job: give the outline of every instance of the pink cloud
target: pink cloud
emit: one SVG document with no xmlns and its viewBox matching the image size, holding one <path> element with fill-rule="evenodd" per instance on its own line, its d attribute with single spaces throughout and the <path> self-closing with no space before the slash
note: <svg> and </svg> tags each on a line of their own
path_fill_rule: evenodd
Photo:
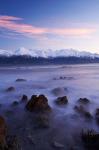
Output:
<svg viewBox="0 0 99 150">
<path fill-rule="evenodd" d="M 16 20 L 22 20 L 22 18 L 20 18 L 12 16 L 4 16 L 0 15 L 0 20 L 5 20 L 5 21 L 9 20 L 7 21 Z"/>
<path fill-rule="evenodd" d="M 11 16 L 0 16 L 0 28 L 4 28 L 18 33 L 26 35 L 28 35 L 41 34 L 45 33 L 45 29 L 32 26 L 33 25 L 24 24 L 16 21 L 21 20 L 23 19 Z"/>
<path fill-rule="evenodd" d="M 71 28 L 73 29 L 54 29 L 51 31 L 55 34 L 62 35 L 66 36 L 64 35 L 71 36 L 82 36 L 80 35 L 84 36 L 82 35 L 88 35 L 94 32 L 95 30 L 94 29 L 82 28 L 73 28 L 75 29 Z"/>
<path fill-rule="evenodd" d="M 2 16 L 1 14 L 0 19 L 0 29 L 5 29 L 10 31 L 16 33 L 29 37 L 39 36 L 41 35 L 45 36 L 47 34 L 62 36 L 87 36 L 93 33 L 94 31 L 95 33 L 95 29 L 91 28 L 90 29 L 88 28 L 61 28 L 63 29 L 59 28 L 60 29 L 56 28 L 47 28 L 35 27 L 35 26 L 23 23 L 20 21 L 23 21 L 23 18 L 16 17 L 12 16 Z"/>
</svg>

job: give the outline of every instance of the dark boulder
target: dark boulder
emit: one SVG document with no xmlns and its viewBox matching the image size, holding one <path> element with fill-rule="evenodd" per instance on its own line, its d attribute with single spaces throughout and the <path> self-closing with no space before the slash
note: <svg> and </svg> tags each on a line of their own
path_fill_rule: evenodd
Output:
<svg viewBox="0 0 99 150">
<path fill-rule="evenodd" d="M 15 87 L 11 86 L 12 87 L 8 87 L 6 90 L 6 92 L 10 92 L 15 91 Z"/>
<path fill-rule="evenodd" d="M 90 102 L 90 100 L 86 98 L 80 98 L 78 101 L 78 103 L 83 104 L 89 104 Z"/>
<path fill-rule="evenodd" d="M 64 105 L 68 103 L 68 101 L 67 96 L 62 96 L 64 97 L 58 97 L 55 102 L 56 104 L 60 105 Z"/>
<path fill-rule="evenodd" d="M 27 80 L 25 79 L 20 78 L 16 79 L 16 82 L 23 82 Z"/>
<path fill-rule="evenodd" d="M 38 95 L 40 96 L 34 95 L 33 94 L 31 98 L 26 105 L 26 109 L 30 111 L 36 111 L 43 112 L 47 112 L 51 111 L 51 108 L 48 103 L 48 99 L 43 95 Z"/>
</svg>

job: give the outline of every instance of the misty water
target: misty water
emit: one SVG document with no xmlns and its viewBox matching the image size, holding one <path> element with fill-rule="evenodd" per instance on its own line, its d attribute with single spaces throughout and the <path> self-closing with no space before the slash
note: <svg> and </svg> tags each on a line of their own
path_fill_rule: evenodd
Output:
<svg viewBox="0 0 99 150">
<path fill-rule="evenodd" d="M 0 67 L 0 105 L 1 103 L 0 112 L 6 119 L 8 124 L 9 134 L 16 135 L 19 137 L 21 145 L 22 145 L 22 149 L 27 150 L 50 150 L 55 148 L 51 144 L 55 141 L 64 145 L 63 149 L 68 150 L 73 147 L 78 150 L 84 149 L 80 138 L 80 134 L 82 130 L 93 129 L 98 132 L 99 131 L 99 127 L 96 122 L 94 116 L 96 108 L 99 108 L 99 64 L 89 64 L 85 65 L 71 65 L 43 66 L 17 67 Z M 33 114 L 25 111 L 25 104 L 20 104 L 16 107 L 12 107 L 12 101 L 18 101 L 19 103 L 23 94 L 26 94 L 30 98 L 34 94 L 44 94 L 48 99 L 49 104 L 52 108 L 52 113 L 50 116 L 50 127 L 47 129 L 37 129 L 35 130 L 34 126 L 34 122 L 32 122 Z M 77 105 L 77 99 L 87 97 L 90 101 L 90 104 L 86 108 L 92 115 L 94 118 L 90 121 L 85 118 L 81 116 L 74 110 L 74 106 Z M 65 106 L 59 106 L 55 104 L 55 98 L 66 95 L 68 99 L 69 103 Z M 10 92 L 6 92 L 6 89 L 11 86 L 15 87 L 15 91 Z M 27 79 L 23 82 L 16 82 L 17 78 L 22 79 Z M 33 139 L 33 142 L 28 138 L 30 135 Z M 58 92 L 55 93 L 54 90 L 58 87 Z M 8 113 L 12 110 L 12 114 Z"/>
</svg>

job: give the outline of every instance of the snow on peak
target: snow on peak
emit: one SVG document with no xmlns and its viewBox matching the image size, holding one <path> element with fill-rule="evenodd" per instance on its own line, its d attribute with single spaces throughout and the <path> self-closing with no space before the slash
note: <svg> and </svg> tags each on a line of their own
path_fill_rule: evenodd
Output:
<svg viewBox="0 0 99 150">
<path fill-rule="evenodd" d="M 78 57 L 89 57 L 93 58 L 95 57 L 99 57 L 99 54 L 94 54 L 89 52 L 83 51 L 79 51 L 72 49 L 63 49 L 59 50 L 45 49 L 47 50 L 41 49 L 36 50 L 38 49 L 27 49 L 23 47 L 20 48 L 12 52 L 11 51 L 3 50 L 0 49 L 0 55 L 10 56 L 12 55 L 21 56 L 28 55 L 26 56 L 38 57 L 42 57 L 46 58 L 51 57 L 67 57 L 71 56 Z"/>
<path fill-rule="evenodd" d="M 23 47 L 20 48 L 16 50 L 15 50 L 13 54 L 16 55 L 31 55 L 30 50 Z"/>
<path fill-rule="evenodd" d="M 3 56 L 11 56 L 13 53 L 11 51 L 7 51 L 7 50 L 0 49 L 0 55 Z"/>
<path fill-rule="evenodd" d="M 39 49 L 41 50 L 33 49 L 28 49 L 21 47 L 23 48 L 20 48 L 14 52 L 14 55 L 18 55 L 16 56 L 21 55 L 28 55 L 34 57 L 42 57 L 46 58 L 51 57 L 67 57 L 71 56 L 78 57 L 94 57 L 92 58 L 96 57 L 99 57 L 99 55 L 98 54 L 94 54 L 89 52 L 83 51 L 79 51 L 72 49 L 63 49 L 59 50 L 45 49 L 47 50 L 41 49 L 43 50 Z"/>
</svg>

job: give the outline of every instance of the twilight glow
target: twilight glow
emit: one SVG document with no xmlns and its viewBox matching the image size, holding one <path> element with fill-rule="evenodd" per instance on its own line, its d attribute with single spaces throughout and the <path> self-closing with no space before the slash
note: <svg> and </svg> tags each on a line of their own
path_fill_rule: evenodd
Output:
<svg viewBox="0 0 99 150">
<path fill-rule="evenodd" d="M 99 1 L 97 0 L 74 0 L 60 0 L 53 0 L 55 1 L 47 0 L 32 0 L 28 1 L 26 0 L 13 0 L 15 1 L 9 0 L 0 0 L 0 49 L 15 49 L 23 46 L 27 48 L 40 48 L 49 49 L 47 48 L 53 49 L 72 48 L 80 50 L 86 50 L 92 52 L 99 52 L 98 40 L 99 38 L 99 26 L 98 28 L 99 21 L 98 17 L 99 11 Z"/>
</svg>

